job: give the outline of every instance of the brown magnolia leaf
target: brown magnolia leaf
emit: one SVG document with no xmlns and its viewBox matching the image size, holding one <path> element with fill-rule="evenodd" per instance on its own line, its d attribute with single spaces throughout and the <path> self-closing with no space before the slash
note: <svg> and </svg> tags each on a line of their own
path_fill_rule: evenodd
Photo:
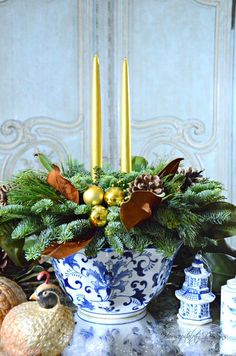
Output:
<svg viewBox="0 0 236 356">
<path fill-rule="evenodd" d="M 182 158 L 178 158 L 172 161 L 163 168 L 158 174 L 159 177 L 163 177 L 171 174 L 175 174 L 177 172 L 180 162 L 184 159 Z"/>
<path fill-rule="evenodd" d="M 89 244 L 92 240 L 92 237 L 91 239 L 84 241 L 67 242 L 63 244 L 59 244 L 55 242 L 54 242 L 43 251 L 43 255 L 45 255 L 58 259 L 64 258 L 70 255 L 74 254 Z"/>
<path fill-rule="evenodd" d="M 153 193 L 149 191 L 139 190 L 141 191 L 136 191 L 132 193 L 130 199 L 122 204 L 120 210 L 120 214 L 121 220 L 128 231 L 133 227 L 142 222 L 150 218 L 152 214 L 153 208 L 160 206 L 162 202 L 162 198 Z"/>
<path fill-rule="evenodd" d="M 48 175 L 47 179 L 47 183 L 53 187 L 61 193 L 69 200 L 79 204 L 79 191 L 72 185 L 70 181 L 63 177 L 60 172 L 60 168 L 57 165 L 53 164 L 53 169 Z"/>
</svg>

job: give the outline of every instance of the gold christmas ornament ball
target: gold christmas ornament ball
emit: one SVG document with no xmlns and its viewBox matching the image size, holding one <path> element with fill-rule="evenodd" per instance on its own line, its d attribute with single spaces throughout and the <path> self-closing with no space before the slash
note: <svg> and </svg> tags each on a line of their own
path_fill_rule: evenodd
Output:
<svg viewBox="0 0 236 356">
<path fill-rule="evenodd" d="M 11 280 L 5 277 L 0 277 L 0 327 L 3 321 L 3 320 L 8 313 L 13 307 L 18 305 L 27 301 L 26 295 L 22 289 L 18 284 Z"/>
<path fill-rule="evenodd" d="M 85 203 L 85 204 L 89 205 L 93 205 L 93 206 L 101 204 L 103 200 L 104 193 L 102 189 L 102 188 L 99 187 L 95 185 L 93 185 L 85 191 L 83 195 L 83 199 Z"/>
<path fill-rule="evenodd" d="M 121 204 L 124 200 L 124 193 L 121 188 L 117 187 L 110 187 L 106 192 L 104 196 L 104 199 L 109 206 L 120 206 Z"/>
<path fill-rule="evenodd" d="M 107 222 L 107 218 L 108 210 L 104 207 L 100 205 L 97 205 L 93 207 L 90 215 L 90 220 L 93 225 L 97 227 L 101 227 L 105 226 Z"/>
</svg>

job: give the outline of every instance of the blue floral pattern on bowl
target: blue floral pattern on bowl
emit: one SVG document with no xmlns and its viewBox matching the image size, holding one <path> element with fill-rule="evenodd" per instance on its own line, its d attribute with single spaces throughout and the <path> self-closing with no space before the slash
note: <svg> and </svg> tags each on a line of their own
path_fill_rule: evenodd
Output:
<svg viewBox="0 0 236 356">
<path fill-rule="evenodd" d="M 88 258 L 83 249 L 75 254 L 59 260 L 52 259 L 52 262 L 56 276 L 61 286 L 69 296 L 75 305 L 79 307 L 79 313 L 83 312 L 86 320 L 88 315 L 92 317 L 105 318 L 120 318 L 136 316 L 145 311 L 146 306 L 154 296 L 158 295 L 164 287 L 170 274 L 173 262 L 173 258 L 168 258 L 154 248 L 148 248 L 142 253 L 135 253 L 130 250 L 126 250 L 122 256 L 118 255 L 111 249 L 105 249 L 99 252 L 95 258 Z"/>
</svg>

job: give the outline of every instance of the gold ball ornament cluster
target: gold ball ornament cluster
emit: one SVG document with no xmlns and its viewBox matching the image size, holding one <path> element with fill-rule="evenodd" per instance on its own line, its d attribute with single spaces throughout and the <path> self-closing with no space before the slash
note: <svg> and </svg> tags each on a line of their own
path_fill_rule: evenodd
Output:
<svg viewBox="0 0 236 356">
<path fill-rule="evenodd" d="M 124 193 L 121 188 L 117 187 L 110 187 L 106 192 L 104 196 L 104 199 L 109 206 L 120 206 L 121 204 L 124 200 Z"/>
<path fill-rule="evenodd" d="M 90 216 L 90 220 L 92 224 L 96 227 L 102 227 L 106 225 L 107 221 L 108 210 L 104 207 L 101 205 L 97 205 L 93 207 Z"/>
<path fill-rule="evenodd" d="M 83 195 L 83 199 L 86 205 L 90 205 L 95 206 L 100 204 L 103 202 L 104 192 L 101 188 L 95 185 L 93 185 L 87 189 L 84 193 Z"/>
</svg>

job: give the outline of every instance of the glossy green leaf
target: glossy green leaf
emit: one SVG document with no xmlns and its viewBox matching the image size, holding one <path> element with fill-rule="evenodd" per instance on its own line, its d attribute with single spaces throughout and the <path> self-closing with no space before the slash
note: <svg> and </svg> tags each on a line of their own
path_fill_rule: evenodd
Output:
<svg viewBox="0 0 236 356">
<path fill-rule="evenodd" d="M 222 285 L 226 284 L 227 280 L 235 277 L 236 273 L 236 258 L 233 257 L 226 254 L 220 253 L 205 253 L 204 256 L 212 272 L 213 276 L 213 291 L 217 292 L 219 293 Z"/>
<path fill-rule="evenodd" d="M 13 263 L 17 266 L 21 266 L 25 265 L 26 262 L 24 258 L 23 248 L 24 242 L 23 240 L 12 240 L 10 236 L 6 239 L 1 239 L 0 244 L 1 248 L 5 251 Z"/>
<path fill-rule="evenodd" d="M 139 172 L 146 168 L 148 164 L 148 162 L 144 157 L 140 156 L 133 156 L 132 159 L 132 170 L 138 172 Z"/>
<path fill-rule="evenodd" d="M 37 153 L 36 155 L 35 153 L 35 157 L 37 157 L 42 166 L 49 172 L 51 172 L 53 170 L 53 166 L 51 162 L 48 158 L 47 156 L 42 153 Z"/>
</svg>

